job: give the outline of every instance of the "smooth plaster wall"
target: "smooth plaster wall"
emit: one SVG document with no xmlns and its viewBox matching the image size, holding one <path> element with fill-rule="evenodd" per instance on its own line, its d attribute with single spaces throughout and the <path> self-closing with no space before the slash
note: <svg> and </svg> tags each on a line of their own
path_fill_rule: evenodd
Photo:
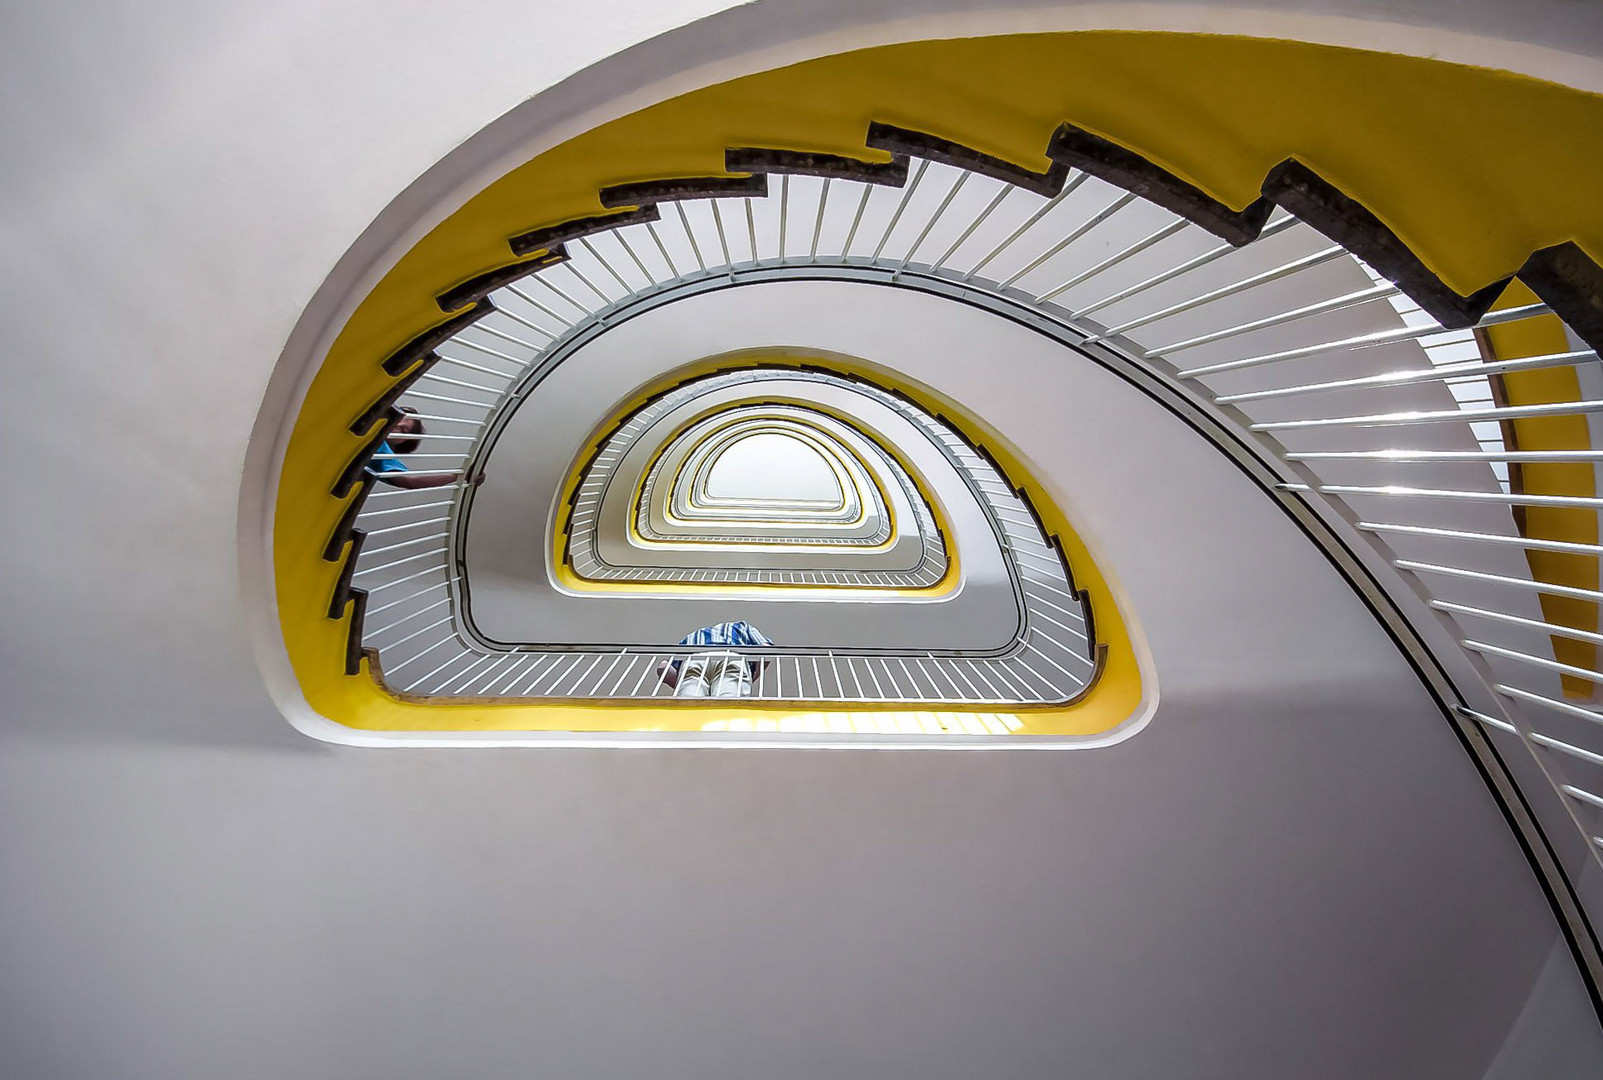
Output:
<svg viewBox="0 0 1603 1080">
<path fill-rule="evenodd" d="M 98 4 L 11 5 L 0 19 L 0 305 L 8 331 L 0 409 L 10 503 L 0 533 L 0 1049 L 7 1077 L 812 1076 L 1060 1076 L 1067 1062 L 1092 1075 L 1478 1075 L 1547 957 L 1553 927 L 1505 831 L 1440 725 L 1414 701 L 1223 695 L 1173 709 L 1174 722 L 1103 755 L 367 752 L 312 743 L 287 729 L 262 690 L 246 641 L 233 568 L 235 501 L 246 443 L 274 359 L 309 296 L 382 205 L 486 121 L 572 70 L 724 3 L 484 3 L 473 15 L 410 2 L 226 6 L 166 1 L 132 8 Z M 1559 3 L 1459 6 L 1451 18 L 1597 53 L 1597 12 Z M 1480 1023 L 1437 1004 L 1436 992 L 1491 979 Z M 1596 1030 L 1562 1028 L 1579 1054 Z M 1090 985 L 1085 971 L 1119 973 L 1117 985 Z M 1408 761 L 1442 765 L 1428 782 Z"/>
</svg>

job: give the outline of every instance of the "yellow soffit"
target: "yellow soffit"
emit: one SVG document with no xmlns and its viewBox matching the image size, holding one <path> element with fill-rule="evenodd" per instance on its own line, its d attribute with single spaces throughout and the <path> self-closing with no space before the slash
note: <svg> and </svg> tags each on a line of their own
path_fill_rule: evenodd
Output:
<svg viewBox="0 0 1603 1080">
<path fill-rule="evenodd" d="M 1603 254 L 1603 202 L 1594 197 L 1603 170 L 1603 98 L 1519 75 L 1416 58 L 1284 41 L 1167 33 L 1082 32 L 908 43 L 839 54 L 705 88 L 640 110 L 554 147 L 487 186 L 404 254 L 352 313 L 307 391 L 284 455 L 273 519 L 273 570 L 279 621 L 289 659 L 310 707 L 339 724 L 378 730 L 675 730 L 704 727 L 717 711 L 524 705 L 425 705 L 399 701 L 369 678 L 344 676 L 345 621 L 325 617 L 340 566 L 318 557 L 346 504 L 328 495 L 333 479 L 363 444 L 346 425 L 393 382 L 378 365 L 397 346 L 441 320 L 435 295 L 508 260 L 507 237 L 526 230 L 600 212 L 599 187 L 636 180 L 721 174 L 726 146 L 756 145 L 885 159 L 863 149 L 866 126 L 876 120 L 933 133 L 1034 169 L 1045 167 L 1044 148 L 1057 125 L 1067 120 L 1131 149 L 1235 209 L 1249 205 L 1269 168 L 1293 155 L 1372 210 L 1448 287 L 1467 294 L 1514 271 L 1536 249 L 1573 239 L 1595 259 Z M 1065 522 L 1051 520 L 1091 598 L 1110 656 L 1095 691 L 1070 708 L 1026 713 L 1020 733 L 1083 734 L 1108 730 L 1130 716 L 1143 698 L 1139 673 L 1112 599 Z M 1014 460 L 1009 477 L 1030 488 Z M 986 442 L 1005 461 L 1005 446 Z"/>
</svg>

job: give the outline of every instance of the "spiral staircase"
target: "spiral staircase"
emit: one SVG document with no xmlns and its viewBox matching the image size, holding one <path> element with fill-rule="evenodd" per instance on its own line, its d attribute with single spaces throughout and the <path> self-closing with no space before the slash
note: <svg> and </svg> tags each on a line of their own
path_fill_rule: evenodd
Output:
<svg viewBox="0 0 1603 1080">
<path fill-rule="evenodd" d="M 598 1063 L 635 1042 L 655 1007 L 683 1059 L 656 1062 L 664 1074 L 1582 1076 L 1603 1059 L 1603 232 L 1588 196 L 1596 93 L 1306 32 L 1257 37 L 1043 31 L 972 10 L 981 23 L 885 23 L 814 13 L 835 37 L 789 37 L 769 2 L 738 8 L 610 56 L 432 156 L 312 291 L 266 382 L 244 466 L 235 549 L 252 646 L 283 749 L 319 758 L 356 791 L 393 768 L 405 782 L 342 806 L 326 838 L 299 770 L 272 799 L 310 852 L 354 823 L 450 870 L 410 879 L 418 898 L 349 881 L 361 901 L 324 946 L 342 955 L 395 916 L 440 974 L 499 935 L 538 969 L 491 975 L 497 1005 L 437 1004 L 453 1058 L 430 1038 L 395 1074 L 495 1071 L 493 1046 L 532 1069 L 637 1075 L 647 1058 Z M 941 1013 L 962 994 L 955 941 L 1023 904 L 996 953 L 973 957 L 978 1015 L 1007 1037 L 978 1055 L 931 1017 L 889 1011 L 850 1039 L 870 996 L 926 984 Z M 744 619 L 775 644 L 733 649 L 754 664 L 750 691 L 718 700 L 676 693 L 695 628 Z M 527 1030 L 508 1011 L 519 990 L 562 983 Z M 890 1031 L 922 1031 L 943 1060 L 903 1049 L 873 1064 Z M 421 990 L 341 982 L 423 1016 Z M 899 924 L 861 889 L 936 904 Z M 140 1052 L 144 1072 L 230 1051 Z M 688 942 L 700 935 L 719 959 L 699 992 Z M 737 937 L 771 972 L 727 979 Z M 695 996 L 731 1023 L 727 1061 Z M 43 944 L 18 941 L 19 970 L 43 970 Z M 943 868 L 896 877 L 925 843 Z"/>
</svg>

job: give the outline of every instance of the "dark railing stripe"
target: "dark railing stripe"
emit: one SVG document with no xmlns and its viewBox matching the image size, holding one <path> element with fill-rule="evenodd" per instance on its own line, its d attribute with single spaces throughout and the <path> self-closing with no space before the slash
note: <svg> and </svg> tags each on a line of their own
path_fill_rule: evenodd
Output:
<svg viewBox="0 0 1603 1080">
<path fill-rule="evenodd" d="M 437 353 L 432 351 L 423 357 L 423 361 L 392 385 L 348 426 L 348 430 L 354 435 L 366 435 L 372 430 L 374 425 L 382 421 L 395 410 L 398 399 L 414 385 L 416 381 L 441 359 Z"/>
<path fill-rule="evenodd" d="M 356 486 L 355 493 L 333 530 L 323 552 L 323 560 L 331 562 L 337 562 L 350 539 L 356 518 L 360 513 L 375 482 L 375 477 L 369 472 L 361 478 Z"/>
<path fill-rule="evenodd" d="M 439 294 L 435 301 L 442 311 L 451 312 L 485 300 L 488 293 L 542 270 L 566 261 L 568 257 L 566 251 L 561 245 L 557 245 L 542 256 L 509 264 L 480 273 Z"/>
<path fill-rule="evenodd" d="M 351 588 L 349 592 L 353 603 L 351 611 L 346 640 L 345 671 L 348 676 L 360 674 L 360 663 L 364 652 L 371 652 L 376 658 L 376 651 L 363 649 L 361 644 L 368 596 L 367 591 L 359 588 Z"/>
<path fill-rule="evenodd" d="M 348 553 L 331 595 L 327 614 L 329 619 L 339 619 L 344 615 L 346 607 L 352 597 L 351 583 L 365 535 L 361 529 L 352 529 L 349 534 L 349 544 Z"/>
<path fill-rule="evenodd" d="M 515 255 L 523 256 L 542 249 L 551 250 L 570 241 L 629 225 L 653 222 L 660 219 L 660 212 L 655 204 L 621 212 L 576 218 L 550 226 L 533 229 L 512 236 L 507 242 Z"/>
<path fill-rule="evenodd" d="M 1054 162 L 1045 172 L 1035 172 L 1016 164 L 939 136 L 880 122 L 870 122 L 865 142 L 869 147 L 894 153 L 920 157 L 963 169 L 1020 187 L 1046 197 L 1058 195 L 1067 180 L 1070 170 L 1067 165 Z"/>
<path fill-rule="evenodd" d="M 1603 353 L 1603 268 L 1572 240 L 1534 252 L 1518 272 L 1518 277 L 1545 303 L 1594 351 Z"/>
<path fill-rule="evenodd" d="M 1137 153 L 1071 123 L 1063 123 L 1054 134 L 1047 149 L 1047 156 L 1133 193 L 1192 222 L 1238 247 L 1256 240 L 1274 208 L 1270 199 L 1260 197 L 1243 209 L 1238 211 Z"/>
<path fill-rule="evenodd" d="M 728 148 L 725 153 L 725 167 L 728 172 L 765 173 L 782 173 L 848 180 L 893 187 L 905 186 L 909 173 L 909 159 L 906 154 L 894 153 L 890 162 L 873 162 L 830 153 L 751 147 Z"/>
<path fill-rule="evenodd" d="M 639 207 L 667 201 L 728 197 L 762 197 L 768 193 L 767 175 L 756 174 L 751 176 L 685 178 L 652 180 L 619 184 L 601 188 L 598 194 L 600 202 L 606 207 Z"/>
<path fill-rule="evenodd" d="M 1272 169 L 1262 184 L 1263 194 L 1370 265 L 1376 271 L 1393 282 L 1445 328 L 1465 328 L 1479 321 L 1506 287 L 1509 278 L 1500 279 L 1466 296 L 1457 293 L 1425 265 L 1411 249 L 1367 207 L 1334 186 L 1302 162 L 1290 157 Z"/>
<path fill-rule="evenodd" d="M 330 493 L 334 498 L 343 500 L 362 477 L 379 446 L 386 441 L 391 430 L 404 414 L 398 409 L 392 407 L 388 412 L 386 421 L 368 440 L 344 468 L 332 488 Z"/>
<path fill-rule="evenodd" d="M 493 309 L 487 301 L 480 301 L 472 307 L 417 335 L 389 355 L 382 363 L 383 371 L 393 376 L 398 376 L 446 341 Z"/>
</svg>

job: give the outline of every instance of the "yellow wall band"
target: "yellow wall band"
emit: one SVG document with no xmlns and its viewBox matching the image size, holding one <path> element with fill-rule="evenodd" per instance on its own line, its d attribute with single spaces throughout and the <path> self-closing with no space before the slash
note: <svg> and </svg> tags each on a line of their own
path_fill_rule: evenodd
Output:
<svg viewBox="0 0 1603 1080">
<path fill-rule="evenodd" d="M 1562 321 L 1550 315 L 1487 327 L 1482 332 L 1497 360 L 1566 353 L 1571 349 Z M 1586 416 L 1580 415 L 1519 418 L 1504 422 L 1505 440 L 1512 450 L 1578 450 L 1590 447 L 1590 428 Z M 1500 405 L 1516 406 L 1582 400 L 1581 388 L 1573 366 L 1504 373 L 1494 381 L 1500 389 Z M 1514 521 L 1526 538 L 1597 545 L 1599 536 L 1597 513 L 1593 510 L 1567 507 L 1530 506 L 1517 508 Z M 1595 468 L 1590 462 L 1531 462 L 1510 465 L 1515 490 L 1529 494 L 1592 497 L 1596 495 Z M 1599 561 L 1596 555 L 1526 549 L 1525 556 L 1535 581 L 1596 591 L 1599 586 Z M 1539 600 L 1544 619 L 1551 624 L 1596 633 L 1600 612 L 1596 602 L 1541 593 Z M 1550 636 L 1556 661 L 1596 671 L 1599 651 L 1594 644 L 1558 635 Z M 1590 681 L 1568 675 L 1559 676 L 1566 697 L 1592 698 L 1595 687 Z M 1516 280 L 1496 306 L 1509 307 L 1538 302 L 1528 288 Z"/>
</svg>

